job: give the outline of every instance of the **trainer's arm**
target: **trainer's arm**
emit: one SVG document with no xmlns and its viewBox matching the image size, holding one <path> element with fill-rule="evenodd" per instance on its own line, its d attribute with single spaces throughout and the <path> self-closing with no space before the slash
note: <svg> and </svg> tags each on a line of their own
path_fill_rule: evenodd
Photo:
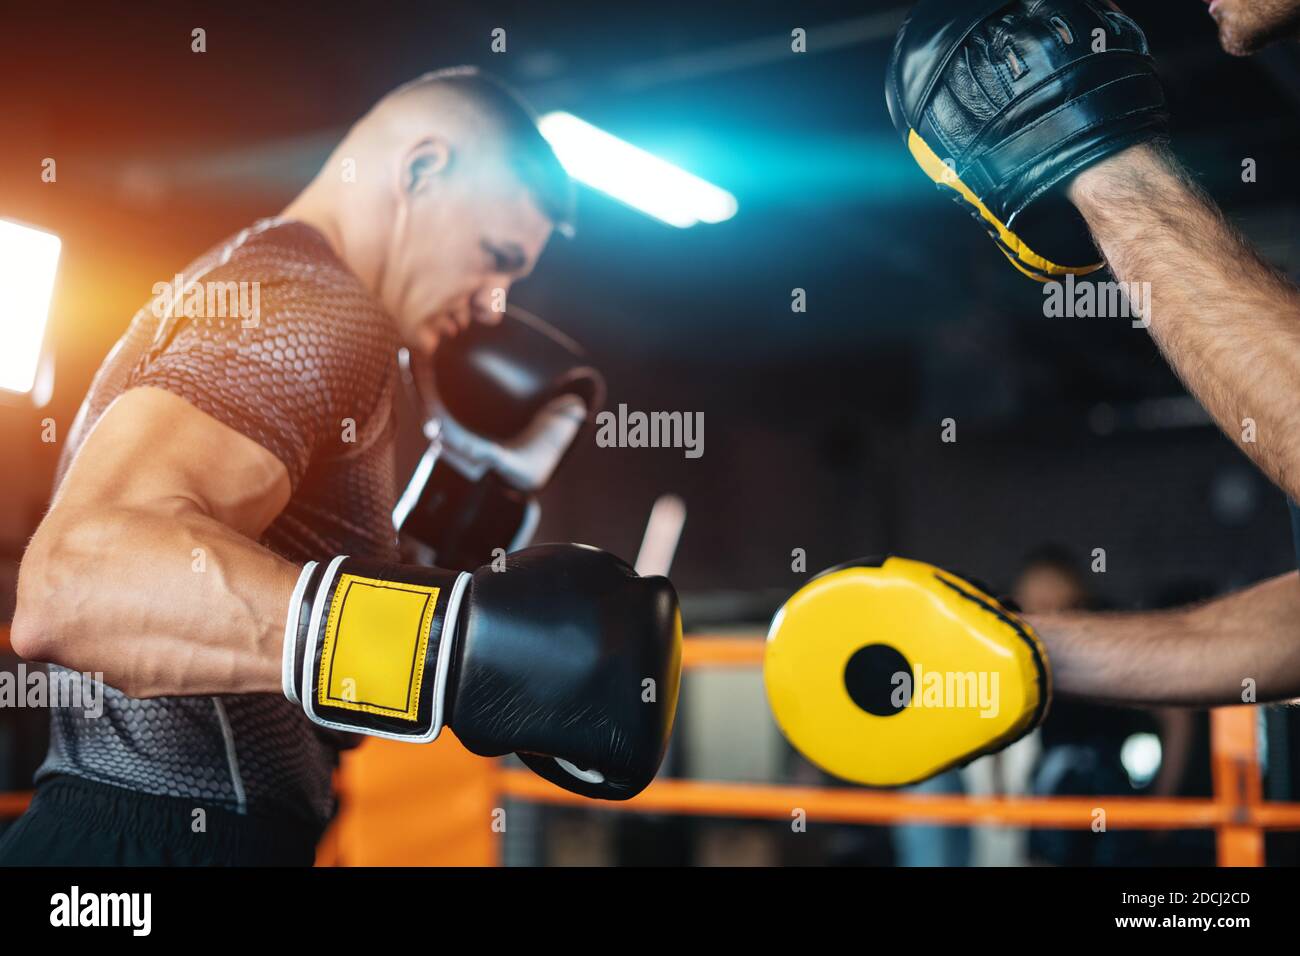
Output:
<svg viewBox="0 0 1300 956">
<path fill-rule="evenodd" d="M 168 392 L 151 387 L 128 390 L 105 412 L 86 439 L 22 560 L 11 638 L 15 651 L 25 658 L 56 663 L 81 671 L 101 672 L 106 683 L 136 697 L 279 691 L 282 638 L 289 600 L 300 569 L 257 544 L 256 539 L 288 502 L 291 486 L 285 467 L 271 452 Z"/>
<path fill-rule="evenodd" d="M 1165 611 L 1034 615 L 1027 617 L 1045 643 L 1056 689 L 1062 694 L 1125 704 L 1216 706 L 1249 702 L 1248 688 L 1259 702 L 1300 697 L 1300 574 L 1291 572 L 1204 604 Z"/>
<path fill-rule="evenodd" d="M 1166 150 L 1141 145 L 1116 155 L 1080 173 L 1070 185 L 1069 197 L 1083 213 L 1114 274 L 1122 282 L 1151 283 L 1150 331 L 1171 365 L 1227 435 L 1294 500 L 1300 501 L 1300 411 L 1300 290 L 1264 262 L 1206 195 L 1193 185 Z M 1245 419 L 1254 421 L 1254 430 L 1246 429 Z M 1254 441 L 1243 439 L 1252 430 Z"/>
</svg>

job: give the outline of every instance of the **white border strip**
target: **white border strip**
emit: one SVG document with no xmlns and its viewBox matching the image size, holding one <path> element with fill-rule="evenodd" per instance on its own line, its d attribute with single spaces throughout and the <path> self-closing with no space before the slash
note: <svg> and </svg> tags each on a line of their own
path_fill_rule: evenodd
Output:
<svg viewBox="0 0 1300 956">
<path fill-rule="evenodd" d="M 301 609 L 301 604 L 308 581 L 318 564 L 314 561 L 310 561 L 303 567 L 290 600 L 284 638 L 282 657 L 282 689 L 286 697 L 294 704 L 301 704 L 294 687 L 293 676 L 293 666 L 297 644 L 297 632 Z"/>
</svg>

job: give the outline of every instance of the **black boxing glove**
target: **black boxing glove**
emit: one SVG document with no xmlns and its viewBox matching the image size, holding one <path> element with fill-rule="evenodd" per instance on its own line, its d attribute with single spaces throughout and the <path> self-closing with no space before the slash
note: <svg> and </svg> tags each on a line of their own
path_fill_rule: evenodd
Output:
<svg viewBox="0 0 1300 956">
<path fill-rule="evenodd" d="M 1108 0 L 919 0 L 900 29 L 888 68 L 885 97 L 892 121 L 919 165 L 940 188 L 952 190 L 955 201 L 968 207 L 1016 268 L 1041 282 L 1095 271 L 1103 265 L 1082 217 L 1065 196 L 1065 185 L 1081 170 L 1132 145 L 1166 136 L 1168 120 L 1163 91 L 1143 31 Z"/>
<path fill-rule="evenodd" d="M 405 543 L 414 544 L 419 561 L 467 571 L 529 543 L 541 516 L 536 496 L 549 481 L 583 427 L 603 402 L 604 381 L 577 344 L 537 317 L 512 306 L 496 326 L 475 323 L 436 351 L 432 367 L 406 357 L 404 372 L 426 419 L 425 432 L 431 443 L 394 509 L 394 524 Z"/>
<path fill-rule="evenodd" d="M 589 797 L 626 800 L 642 790 L 655 776 L 668 744 L 679 694 L 682 643 L 677 594 L 666 577 L 642 577 L 614 555 L 582 545 L 554 544 L 529 548 L 509 556 L 502 572 L 485 567 L 471 573 L 341 558 L 305 566 L 291 600 L 285 636 L 283 690 L 315 723 L 336 730 L 415 742 L 430 742 L 448 725 L 470 751 L 488 758 L 516 752 L 529 768 L 561 787 Z"/>
</svg>

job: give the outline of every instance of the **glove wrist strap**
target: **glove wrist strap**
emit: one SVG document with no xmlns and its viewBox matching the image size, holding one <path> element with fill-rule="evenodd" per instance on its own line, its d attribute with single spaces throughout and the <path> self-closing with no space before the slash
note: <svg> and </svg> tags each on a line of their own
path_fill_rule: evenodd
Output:
<svg viewBox="0 0 1300 956">
<path fill-rule="evenodd" d="M 301 675 L 301 659 L 298 652 L 303 645 L 302 634 L 309 622 L 310 605 L 304 606 L 304 598 L 308 589 L 319 577 L 318 570 L 320 566 L 318 562 L 310 561 L 303 567 L 290 600 L 283 642 L 282 665 L 282 691 L 292 703 L 301 705 L 297 680 Z"/>
<path fill-rule="evenodd" d="M 377 563 L 342 556 L 334 558 L 323 570 L 303 571 L 290 612 L 290 627 L 299 622 L 293 635 L 286 634 L 285 695 L 301 705 L 311 721 L 335 730 L 424 743 L 436 738 L 445 722 L 446 685 L 463 598 L 472 578 L 468 573 Z M 287 644 L 293 636 L 292 663 Z"/>
</svg>

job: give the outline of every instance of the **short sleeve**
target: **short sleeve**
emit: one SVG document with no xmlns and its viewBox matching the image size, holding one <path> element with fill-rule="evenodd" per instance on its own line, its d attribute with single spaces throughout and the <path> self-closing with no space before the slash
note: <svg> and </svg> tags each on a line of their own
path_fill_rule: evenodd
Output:
<svg viewBox="0 0 1300 956">
<path fill-rule="evenodd" d="M 270 268 L 259 262 L 269 252 L 252 248 L 247 257 L 233 260 L 203 277 L 200 287 L 234 286 L 241 276 L 273 273 L 271 281 L 250 280 L 236 315 L 218 315 L 201 305 L 189 306 L 189 315 L 161 320 L 158 339 L 134 370 L 127 387 L 152 386 L 172 392 L 210 416 L 259 443 L 283 461 L 296 491 L 313 460 L 351 455 L 377 430 L 395 361 L 397 342 L 391 322 L 351 273 L 333 268 L 302 268 L 299 276 L 286 276 L 283 261 Z"/>
</svg>

